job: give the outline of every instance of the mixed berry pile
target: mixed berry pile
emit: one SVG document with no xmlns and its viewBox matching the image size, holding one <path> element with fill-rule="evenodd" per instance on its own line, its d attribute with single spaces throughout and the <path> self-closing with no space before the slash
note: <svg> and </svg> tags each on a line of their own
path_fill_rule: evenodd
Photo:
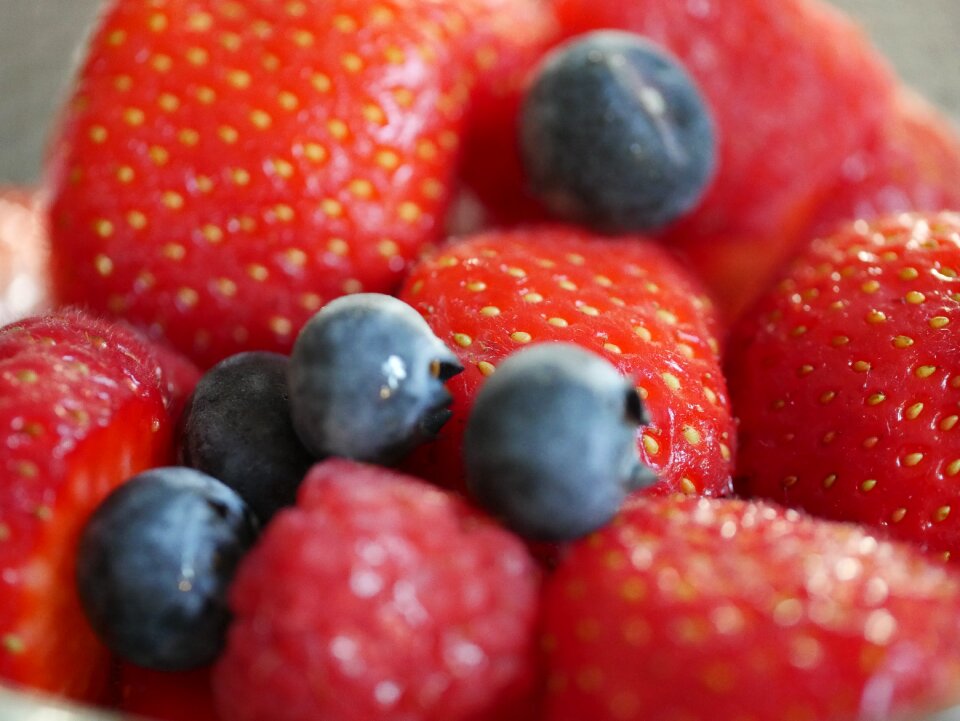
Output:
<svg viewBox="0 0 960 721">
<path fill-rule="evenodd" d="M 107 0 L 52 138 L 41 188 L 0 192 L 0 391 L 0 678 L 4 683 L 165 721 L 900 721 L 960 704 L 960 201 L 960 138 L 944 117 L 900 82 L 852 21 L 816 0 Z"/>
</svg>

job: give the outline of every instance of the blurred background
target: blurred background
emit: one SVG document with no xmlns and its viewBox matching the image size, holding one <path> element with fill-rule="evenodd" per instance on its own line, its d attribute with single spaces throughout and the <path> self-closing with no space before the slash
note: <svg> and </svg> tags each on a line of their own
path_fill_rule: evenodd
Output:
<svg viewBox="0 0 960 721">
<path fill-rule="evenodd" d="M 0 0 L 0 184 L 33 182 L 38 178 L 44 144 L 55 109 L 61 101 L 85 35 L 95 18 L 102 0 Z M 887 54 L 906 80 L 923 91 L 928 98 L 952 115 L 955 122 L 960 126 L 960 0 L 832 0 L 836 4 L 860 18 L 876 44 Z"/>
</svg>

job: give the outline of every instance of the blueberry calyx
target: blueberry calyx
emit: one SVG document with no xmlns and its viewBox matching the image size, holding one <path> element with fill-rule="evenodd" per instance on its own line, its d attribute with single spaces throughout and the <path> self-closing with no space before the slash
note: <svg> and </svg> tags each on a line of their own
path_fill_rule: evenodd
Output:
<svg viewBox="0 0 960 721">
<path fill-rule="evenodd" d="M 456 358 L 452 361 L 448 358 L 445 359 L 435 359 L 431 364 L 430 372 L 433 376 L 442 382 L 446 382 L 458 375 L 465 369 Z"/>
</svg>

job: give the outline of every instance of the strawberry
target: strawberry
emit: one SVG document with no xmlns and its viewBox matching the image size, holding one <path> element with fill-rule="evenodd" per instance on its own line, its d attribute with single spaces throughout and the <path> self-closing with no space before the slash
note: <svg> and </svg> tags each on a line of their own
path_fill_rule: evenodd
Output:
<svg viewBox="0 0 960 721">
<path fill-rule="evenodd" d="M 201 376 L 201 372 L 195 364 L 183 355 L 162 343 L 156 342 L 151 344 L 152 355 L 161 371 L 163 384 L 166 392 L 168 416 L 178 421 Z M 147 339 L 134 328 L 130 328 L 131 332 L 137 333 L 146 343 Z"/>
<path fill-rule="evenodd" d="M 540 0 L 470 0 L 463 4 L 471 18 L 470 40 L 465 45 L 477 82 L 471 94 L 460 176 L 462 182 L 476 197 L 485 211 L 488 222 L 512 222 L 546 216 L 538 201 L 527 190 L 517 139 L 519 110 L 531 73 L 544 53 L 559 40 L 559 27 L 551 3 Z"/>
<path fill-rule="evenodd" d="M 469 26 L 455 3 L 358 0 L 172 0 L 163 3 L 112 0 L 91 43 L 49 163 L 55 291 L 59 299 L 130 318 L 206 366 L 235 352 L 252 348 L 288 351 L 301 324 L 330 298 L 350 291 L 390 291 L 420 247 L 439 238 L 452 182 L 467 91 L 458 42 Z"/>
<path fill-rule="evenodd" d="M 0 468 L 5 479 L 0 498 L 0 678 L 78 698 L 94 699 L 102 692 L 110 661 L 106 651 L 96 639 L 83 616 L 74 586 L 75 541 L 88 515 L 111 490 L 136 471 L 173 461 L 171 399 L 164 374 L 149 345 L 130 331 L 72 310 L 26 320 L 0 329 Z"/>
<path fill-rule="evenodd" d="M 867 135 L 884 121 L 893 80 L 886 64 L 853 22 L 820 0 L 712 0 L 705 2 L 594 0 L 554 0 L 563 31 L 571 35 L 602 28 L 617 28 L 640 33 L 670 50 L 681 59 L 705 93 L 716 121 L 720 159 L 714 184 L 696 212 L 675 226 L 669 238 L 682 245 L 708 241 L 716 235 L 765 238 L 775 233 L 791 233 L 804 226 L 812 207 L 839 172 L 841 160 L 864 144 Z"/>
<path fill-rule="evenodd" d="M 39 199 L 32 189 L 12 187 L 0 189 L 0 326 L 41 310 L 48 304 L 47 258 L 46 235 Z"/>
<path fill-rule="evenodd" d="M 695 282 L 658 246 L 639 237 L 599 238 L 572 227 L 544 226 L 510 231 L 493 231 L 458 240 L 415 267 L 402 288 L 401 297 L 421 312 L 438 337 L 456 352 L 465 370 L 446 385 L 453 396 L 452 416 L 436 441 L 426 445 L 410 459 L 408 467 L 443 485 L 463 488 L 463 474 L 460 450 L 464 425 L 479 386 L 503 358 L 532 341 L 571 341 L 602 355 L 636 383 L 653 422 L 638 431 L 638 443 L 645 462 L 661 476 L 657 489 L 716 495 L 729 491 L 732 465 L 733 430 L 724 381 L 719 368 L 713 313 Z"/>
<path fill-rule="evenodd" d="M 808 236 L 831 233 L 839 223 L 858 218 L 871 219 L 898 212 L 960 209 L 960 136 L 947 118 L 923 98 L 907 88 L 900 88 L 894 98 L 887 121 L 872 137 L 867 147 L 847 158 L 843 164 L 843 172 L 825 201 L 818 205 Z"/>
<path fill-rule="evenodd" d="M 811 208 L 812 217 L 796 232 L 782 230 L 759 236 L 717 236 L 683 246 L 685 259 L 710 290 L 722 316 L 732 321 L 765 291 L 788 260 L 817 235 L 831 234 L 841 223 L 860 218 L 867 219 L 902 211 L 934 211 L 960 207 L 960 138 L 940 112 L 912 91 L 901 87 L 895 93 L 886 122 L 872 133 L 867 144 L 845 159 L 830 191 Z"/>
<path fill-rule="evenodd" d="M 796 246 L 801 245 L 799 233 L 773 233 L 768 235 L 744 234 L 716 235 L 678 250 L 678 257 L 706 287 L 717 309 L 717 313 L 724 328 L 728 330 L 732 324 L 769 286 Z"/>
<path fill-rule="evenodd" d="M 469 18 L 471 26 L 468 34 L 462 41 L 462 51 L 466 54 L 471 72 L 474 76 L 474 86 L 471 96 L 470 124 L 504 121 L 501 103 L 519 101 L 518 94 L 523 91 L 533 67 L 548 48 L 559 40 L 560 30 L 552 5 L 538 0 L 460 0 L 463 11 Z"/>
<path fill-rule="evenodd" d="M 118 669 L 119 709 L 126 713 L 134 714 L 141 718 L 162 721 L 215 721 L 219 718 L 215 708 L 210 681 L 210 669 L 204 668 L 192 671 L 172 673 L 151 670 L 124 663 Z"/>
<path fill-rule="evenodd" d="M 740 453 L 737 469 L 738 490 L 747 495 L 765 497 L 830 518 L 865 523 L 948 556 L 960 548 L 960 436 L 958 406 L 960 399 L 960 364 L 953 332 L 960 319 L 957 279 L 960 269 L 960 214 L 902 215 L 872 222 L 859 221 L 830 238 L 814 241 L 791 265 L 783 277 L 734 328 L 729 345 L 728 376 L 736 415 L 740 422 Z"/>
<path fill-rule="evenodd" d="M 612 525 L 575 544 L 548 582 L 543 603 L 548 689 L 544 721 L 619 721 L 804 719 L 839 721 L 919 718 L 918 712 L 955 702 L 960 682 L 960 578 L 908 546 L 880 540 L 855 526 L 827 522 L 761 503 L 733 499 L 633 498 Z"/>
<path fill-rule="evenodd" d="M 378 467 L 333 458 L 313 467 L 301 486 L 297 506 L 277 515 L 241 566 L 230 593 L 235 616 L 225 653 L 213 670 L 214 691 L 222 718 L 234 721 L 497 721 L 530 720 L 530 698 L 537 672 L 536 634 L 539 576 L 521 541 L 453 495 L 419 480 Z"/>
</svg>

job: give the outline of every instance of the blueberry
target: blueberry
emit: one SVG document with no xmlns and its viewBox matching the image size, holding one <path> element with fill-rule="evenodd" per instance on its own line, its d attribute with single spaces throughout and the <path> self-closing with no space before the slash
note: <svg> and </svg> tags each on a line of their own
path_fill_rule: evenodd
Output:
<svg viewBox="0 0 960 721">
<path fill-rule="evenodd" d="M 450 416 L 451 397 L 443 383 L 463 369 L 456 357 L 434 334 L 422 317 L 410 305 L 390 296 L 378 294 L 356 294 L 338 298 L 321 309 L 301 330 L 290 357 L 289 382 L 294 426 L 305 446 L 317 456 L 336 455 L 366 462 L 392 464 L 423 441 L 434 437 Z"/>
<path fill-rule="evenodd" d="M 303 446 L 293 428 L 287 385 L 288 357 L 263 351 L 252 351 L 230 357 L 210 369 L 199 381 L 185 410 L 181 427 L 180 462 L 209 474 L 232 488 L 247 502 L 262 524 L 266 524 L 276 511 L 293 503 L 300 483 L 315 459 Z"/>
<path fill-rule="evenodd" d="M 582 35 L 555 49 L 541 63 L 525 98 L 521 115 L 520 144 L 531 188 L 557 216 L 612 233 L 649 231 L 663 227 L 696 206 L 714 172 L 716 151 L 713 123 L 699 89 L 678 61 L 655 45 L 634 34 L 608 30 Z"/>
<path fill-rule="evenodd" d="M 93 628 L 108 647 L 119 656 L 139 666 L 168 671 L 184 670 L 212 663 L 221 650 L 230 616 L 225 595 L 237 565 L 256 538 L 256 521 L 238 495 L 218 481 L 193 469 L 169 467 L 143 472 L 113 491 L 91 516 L 82 533 L 79 545 L 76 576 L 80 600 Z"/>
<path fill-rule="evenodd" d="M 507 358 L 481 388 L 468 421 L 464 445 L 469 490 L 477 502 L 519 534 L 535 540 L 562 541 L 578 538 L 606 524 L 615 515 L 629 491 L 654 483 L 656 475 L 639 461 L 636 434 L 638 425 L 649 422 L 634 386 L 605 360 L 577 346 L 565 343 L 548 343 L 531 346 Z"/>
</svg>

